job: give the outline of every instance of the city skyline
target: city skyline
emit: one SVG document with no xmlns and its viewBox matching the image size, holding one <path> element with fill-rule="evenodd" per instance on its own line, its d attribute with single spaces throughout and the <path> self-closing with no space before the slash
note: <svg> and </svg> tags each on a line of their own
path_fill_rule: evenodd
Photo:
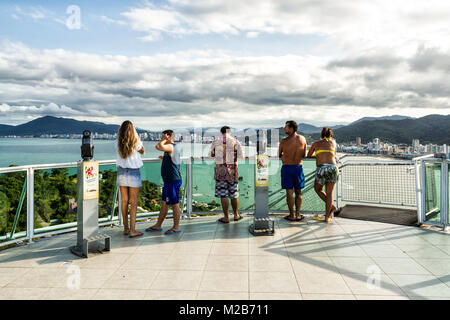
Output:
<svg viewBox="0 0 450 320">
<path fill-rule="evenodd" d="M 254 127 L 276 127 L 288 119 L 297 119 L 316 126 L 346 124 L 367 116 L 387 116 L 396 114 L 415 117 L 450 113 L 448 60 L 450 55 L 447 38 L 450 30 L 446 17 L 450 14 L 450 5 L 444 2 L 376 1 L 343 2 L 321 1 L 231 1 L 219 0 L 213 3 L 205 1 L 98 1 L 94 3 L 86 1 L 69 2 L 63 1 L 3 1 L 0 5 L 0 123 L 15 125 L 46 115 L 115 123 L 128 118 L 141 127 L 165 128 L 168 122 L 174 128 L 218 126 L 225 123 L 237 128 Z"/>
</svg>

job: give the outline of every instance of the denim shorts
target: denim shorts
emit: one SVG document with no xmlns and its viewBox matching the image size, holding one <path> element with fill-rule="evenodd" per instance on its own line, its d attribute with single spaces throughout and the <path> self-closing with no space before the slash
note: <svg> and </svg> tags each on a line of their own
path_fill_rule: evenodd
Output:
<svg viewBox="0 0 450 320">
<path fill-rule="evenodd" d="M 138 188 L 142 186 L 140 169 L 138 167 L 137 169 L 125 168 L 118 166 L 117 169 L 117 186 L 122 186 L 133 187 Z"/>
</svg>

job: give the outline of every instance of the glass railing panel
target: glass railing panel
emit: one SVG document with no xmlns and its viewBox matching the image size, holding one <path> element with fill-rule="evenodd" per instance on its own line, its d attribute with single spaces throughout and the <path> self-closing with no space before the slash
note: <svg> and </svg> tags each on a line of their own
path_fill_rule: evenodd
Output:
<svg viewBox="0 0 450 320">
<path fill-rule="evenodd" d="M 117 168 L 115 164 L 112 165 L 100 165 L 99 168 L 99 220 L 103 221 L 107 218 L 110 220 L 118 215 L 118 197 L 117 193 L 120 192 L 116 186 Z M 112 209 L 114 204 L 114 210 Z"/>
<path fill-rule="evenodd" d="M 220 199 L 215 197 L 215 185 L 214 174 L 215 160 L 206 160 L 202 161 L 196 161 L 192 164 L 193 180 L 193 212 L 208 212 L 217 211 L 221 212 L 222 209 Z M 240 160 L 238 164 L 239 182 L 239 210 L 252 210 L 254 203 L 254 177 L 255 171 L 254 164 L 254 160 Z"/>
<path fill-rule="evenodd" d="M 244 160 L 239 162 L 238 172 L 239 174 L 239 206 L 240 210 L 254 210 L 255 184 L 255 160 Z M 223 210 L 220 207 L 219 210 Z"/>
<path fill-rule="evenodd" d="M 77 167 L 65 168 L 38 170 L 34 170 L 34 214 L 35 218 L 34 225 L 34 233 L 37 234 L 55 229 L 61 227 L 65 227 L 76 226 L 77 216 Z"/>
<path fill-rule="evenodd" d="M 64 168 L 61 169 L 35 170 L 35 200 L 34 206 L 35 212 L 35 234 L 43 233 L 57 229 L 76 227 L 77 217 L 77 168 Z M 138 216 L 150 212 L 158 212 L 160 208 L 162 188 L 163 182 L 160 174 L 161 162 L 146 162 L 141 169 L 142 185 L 139 193 L 138 202 Z M 119 195 L 120 191 L 116 186 L 117 172 L 116 165 L 99 165 L 99 210 L 98 215 L 100 223 L 118 218 Z M 186 169 L 185 163 L 181 163 L 181 172 L 183 179 L 183 183 L 180 193 L 180 203 L 183 203 L 184 197 Z"/>
<path fill-rule="evenodd" d="M 142 185 L 139 193 L 138 202 L 138 215 L 150 212 L 159 212 L 161 205 L 162 188 L 164 183 L 161 176 L 161 162 L 146 162 L 141 169 Z M 182 185 L 180 189 L 180 207 L 182 207 L 185 202 L 186 171 L 186 163 L 182 162 L 180 165 L 180 169 L 182 178 Z"/>
<path fill-rule="evenodd" d="M 286 194 L 285 190 L 281 189 L 281 167 L 282 165 L 280 160 L 271 160 L 269 167 L 270 176 L 269 179 L 269 208 L 271 211 L 282 210 L 289 210 L 286 201 Z M 303 197 L 301 211 L 306 212 L 313 212 L 324 211 L 325 205 L 317 195 L 313 189 L 314 179 L 313 174 L 316 168 L 315 161 L 305 160 L 303 163 L 304 174 L 307 179 L 305 185 L 305 187 L 302 191 L 302 199 Z"/>
<path fill-rule="evenodd" d="M 27 222 L 26 217 L 27 219 L 26 186 L 26 172 L 16 172 L 12 173 L 4 173 L 0 174 L 0 243 L 11 239 L 11 233 L 15 225 L 15 231 L 13 239 L 21 238 L 26 236 Z M 21 198 L 23 199 L 21 204 Z"/>
<path fill-rule="evenodd" d="M 425 210 L 426 214 L 425 221 L 437 223 L 440 223 L 441 219 L 441 163 L 425 163 Z"/>
</svg>

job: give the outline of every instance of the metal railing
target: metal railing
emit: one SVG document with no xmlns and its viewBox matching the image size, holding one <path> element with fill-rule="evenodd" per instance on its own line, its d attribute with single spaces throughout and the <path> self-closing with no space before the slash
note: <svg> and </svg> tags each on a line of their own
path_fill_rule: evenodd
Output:
<svg viewBox="0 0 450 320">
<path fill-rule="evenodd" d="M 339 196 L 339 200 L 348 203 L 359 203 L 374 204 L 388 206 L 396 206 L 412 208 L 416 208 L 416 192 L 415 179 L 414 162 L 410 161 L 372 161 L 356 162 L 352 160 L 343 163 L 339 166 L 341 177 L 337 186 Z"/>
<path fill-rule="evenodd" d="M 410 208 L 417 207 L 419 223 L 431 222 L 432 224 L 449 226 L 448 203 L 448 160 L 437 159 L 424 157 L 414 159 L 410 161 L 356 161 L 350 157 L 343 163 L 343 156 L 339 165 L 340 171 L 340 179 L 335 188 L 335 198 L 336 206 L 340 207 L 348 203 L 373 204 L 387 206 L 401 206 Z M 77 162 L 69 163 L 36 165 L 16 167 L 0 168 L 0 174 L 19 173 L 26 173 L 11 229 L 4 236 L 0 236 L 0 247 L 19 242 L 26 241 L 30 244 L 35 238 L 75 231 L 78 223 L 72 222 L 35 229 L 35 187 L 34 183 L 35 171 L 68 168 L 76 168 Z M 427 216 L 436 212 L 436 208 L 426 211 L 425 203 L 427 199 L 425 190 L 431 190 L 426 184 L 426 163 L 439 163 L 442 172 L 439 192 L 440 196 L 440 222 L 428 221 Z M 220 213 L 220 211 L 213 211 L 201 212 L 193 210 L 193 163 L 198 162 L 213 161 L 210 157 L 182 158 L 185 167 L 185 185 L 182 198 L 182 214 L 184 218 L 190 218 L 192 214 L 213 213 Z M 108 216 L 99 219 L 99 225 L 103 226 L 121 223 L 120 193 L 115 186 L 111 200 L 111 210 Z M 286 196 L 281 188 L 269 190 L 269 204 L 272 211 L 283 212 L 282 206 Z M 318 199 L 314 191 L 315 171 L 305 173 L 306 184 L 302 192 L 305 197 Z M 26 201 L 26 231 L 15 232 Z M 146 212 L 138 214 L 138 220 L 146 219 L 157 216 L 159 212 Z M 115 165 L 115 160 L 98 161 L 100 166 Z M 144 164 L 161 162 L 161 159 L 143 159 Z M 243 212 L 252 211 L 253 205 L 244 207 Z M 279 161 L 278 157 L 271 157 L 271 161 Z M 324 205 L 319 199 L 320 211 Z M 247 157 L 246 160 L 254 160 L 254 157 Z M 398 185 L 396 190 L 393 181 Z M 117 215 L 115 213 L 118 206 Z"/>
<path fill-rule="evenodd" d="M 0 247 L 6 246 L 10 244 L 26 241 L 31 244 L 35 238 L 75 231 L 77 230 L 77 222 L 72 222 L 36 229 L 34 224 L 35 218 L 35 208 L 34 204 L 35 186 L 34 184 L 35 172 L 39 170 L 65 169 L 77 167 L 77 162 L 69 163 L 49 164 L 21 166 L 4 168 L 0 168 L 0 174 L 21 173 L 26 173 L 21 194 L 15 214 L 12 226 L 11 231 L 0 237 Z M 114 211 L 120 198 L 118 188 L 115 187 L 112 200 L 112 209 L 109 217 L 103 218 L 99 218 L 99 225 L 102 226 L 110 225 L 120 221 L 121 215 L 115 216 Z M 18 222 L 23 210 L 22 210 L 25 199 L 27 204 L 26 211 L 26 231 L 16 232 Z M 105 160 L 98 161 L 100 166 L 111 165 L 115 165 L 116 160 Z M 138 219 L 144 219 L 157 213 L 152 212 L 140 214 Z M 153 163 L 160 162 L 160 159 L 143 159 L 143 163 Z"/>
<path fill-rule="evenodd" d="M 77 167 L 77 162 L 72 162 L 68 163 L 33 165 L 14 167 L 0 168 L 0 175 L 21 172 L 26 174 L 23 184 L 22 190 L 13 221 L 13 224 L 10 231 L 3 236 L 0 236 L 0 247 L 15 243 L 25 242 L 32 243 L 34 239 L 51 235 L 55 235 L 68 232 L 76 231 L 77 227 L 77 222 L 72 222 L 57 224 L 35 229 L 35 185 L 34 181 L 36 172 L 40 171 L 58 169 L 68 169 Z M 201 164 L 209 162 L 213 162 L 214 158 L 206 157 L 191 158 L 181 158 L 186 167 L 184 180 L 185 184 L 181 201 L 182 214 L 184 218 L 190 218 L 192 214 L 218 214 L 222 212 L 218 210 L 210 211 L 197 211 L 193 209 L 193 176 L 193 164 Z M 120 202 L 120 193 L 116 185 L 112 193 L 110 211 L 107 217 L 99 218 L 99 225 L 104 226 L 122 223 L 122 218 Z M 272 207 L 282 202 L 285 199 L 284 190 L 281 189 L 271 190 L 271 195 L 270 202 Z M 26 230 L 22 231 L 16 232 L 16 228 L 21 215 L 25 214 L 23 206 L 26 200 Z M 306 185 L 304 191 L 313 190 L 314 180 L 314 171 L 306 175 Z M 157 216 L 160 212 L 146 212 L 137 214 L 137 220 L 142 220 Z M 99 166 L 115 165 L 115 160 L 100 160 Z M 143 160 L 144 164 L 155 163 L 160 163 L 161 159 L 151 159 L 147 158 Z M 253 208 L 254 204 L 244 207 L 243 212 L 251 212 Z M 246 157 L 246 161 L 254 161 L 254 157 Z M 279 161 L 278 157 L 271 157 L 271 160 Z M 287 211 L 278 208 L 277 212 Z"/>
</svg>

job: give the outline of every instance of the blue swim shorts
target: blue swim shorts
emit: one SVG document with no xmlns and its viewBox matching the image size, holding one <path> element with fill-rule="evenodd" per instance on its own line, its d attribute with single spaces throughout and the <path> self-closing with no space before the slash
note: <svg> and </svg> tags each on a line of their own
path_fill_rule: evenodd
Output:
<svg viewBox="0 0 450 320">
<path fill-rule="evenodd" d="M 282 189 L 300 189 L 304 188 L 305 184 L 305 177 L 304 177 L 302 165 L 283 165 L 281 169 L 281 177 Z"/>
<path fill-rule="evenodd" d="M 166 201 L 166 204 L 171 205 L 178 204 L 179 202 L 179 194 L 180 188 L 182 184 L 182 181 L 177 181 L 173 182 L 165 182 L 163 187 L 162 196 L 162 201 Z"/>
</svg>

